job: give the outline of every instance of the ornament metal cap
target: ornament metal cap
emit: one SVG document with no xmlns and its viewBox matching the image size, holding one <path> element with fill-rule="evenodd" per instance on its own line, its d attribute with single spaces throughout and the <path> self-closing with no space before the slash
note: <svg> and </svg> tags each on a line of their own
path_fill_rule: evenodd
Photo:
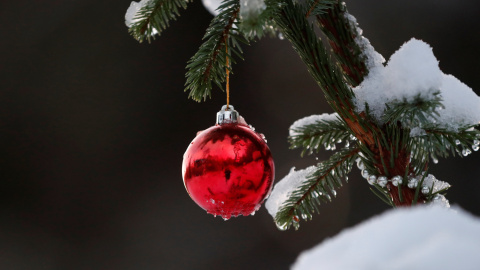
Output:
<svg viewBox="0 0 480 270">
<path fill-rule="evenodd" d="M 227 110 L 227 105 L 223 105 L 221 109 L 217 114 L 216 124 L 219 125 L 226 123 L 236 123 L 238 120 L 239 115 L 232 105 L 228 105 L 228 109 Z"/>
</svg>

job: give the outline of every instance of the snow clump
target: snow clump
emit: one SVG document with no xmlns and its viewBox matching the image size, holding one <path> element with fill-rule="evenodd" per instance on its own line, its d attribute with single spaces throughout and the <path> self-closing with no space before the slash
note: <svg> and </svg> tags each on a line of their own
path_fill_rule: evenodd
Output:
<svg viewBox="0 0 480 270">
<path fill-rule="evenodd" d="M 398 102 L 412 102 L 417 99 L 428 101 L 435 99 L 438 93 L 441 98 L 444 109 L 436 108 L 440 115 L 434 122 L 451 131 L 457 131 L 461 126 L 480 124 L 480 97 L 475 94 L 473 90 L 451 75 L 444 74 L 440 69 L 431 47 L 425 42 L 415 39 L 411 39 L 392 55 L 386 66 L 378 66 L 372 69 L 362 83 L 354 89 L 356 97 L 356 107 L 359 112 L 364 111 L 368 103 L 370 113 L 380 122 L 387 105 Z"/>
<path fill-rule="evenodd" d="M 296 121 L 290 126 L 289 131 L 289 135 L 291 136 L 295 136 L 301 134 L 296 131 L 296 130 L 315 123 L 323 121 L 332 121 L 340 119 L 337 113 L 327 114 L 329 113 L 324 113 L 320 115 L 313 115 L 302 118 Z"/>
<path fill-rule="evenodd" d="M 259 16 L 266 8 L 266 6 L 264 0 L 240 0 L 240 15 L 243 20 L 246 20 L 253 19 Z"/>
<path fill-rule="evenodd" d="M 324 269 L 347 270 L 355 269 L 360 270 L 383 269 L 394 270 L 413 269 L 430 270 L 445 269 L 468 270 L 478 269 L 480 262 L 480 219 L 459 208 L 452 210 L 436 207 L 399 208 L 391 210 L 349 229 L 342 231 L 339 235 L 327 240 L 315 247 L 300 254 L 291 269 L 296 270 Z"/>
<path fill-rule="evenodd" d="M 202 2 L 204 6 L 212 15 L 217 16 L 219 13 L 218 7 L 220 6 L 223 1 L 224 0 L 202 0 Z"/>
<path fill-rule="evenodd" d="M 266 5 L 264 0 L 240 0 L 240 16 L 245 19 L 252 17 L 257 17 L 260 13 L 266 9 Z M 223 0 L 201 0 L 204 6 L 212 15 L 217 16 L 220 12 L 217 8 L 222 4 Z"/>
<path fill-rule="evenodd" d="M 149 0 L 142 0 L 139 2 L 132 1 L 129 7 L 126 12 L 125 17 L 125 22 L 126 26 L 130 28 L 133 24 L 140 20 L 137 18 L 138 14 L 137 14 L 139 10 L 148 5 L 153 1 Z M 154 35 L 158 33 L 157 29 L 153 28 L 152 35 Z"/>
<path fill-rule="evenodd" d="M 274 187 L 267 201 L 266 202 L 265 206 L 271 216 L 274 218 L 285 202 L 289 199 L 293 192 L 301 186 L 304 182 L 307 177 L 315 172 L 317 166 L 310 166 L 305 169 L 296 171 L 294 167 L 290 170 L 289 174 L 279 181 Z"/>
<path fill-rule="evenodd" d="M 382 55 L 375 51 L 374 47 L 371 44 L 368 39 L 363 36 L 363 31 L 358 25 L 356 18 L 352 15 L 347 12 L 344 15 L 351 27 L 356 30 L 358 34 L 355 38 L 355 41 L 361 50 L 362 55 L 365 59 L 366 66 L 370 71 L 378 67 L 383 67 L 383 63 L 386 61 Z"/>
</svg>

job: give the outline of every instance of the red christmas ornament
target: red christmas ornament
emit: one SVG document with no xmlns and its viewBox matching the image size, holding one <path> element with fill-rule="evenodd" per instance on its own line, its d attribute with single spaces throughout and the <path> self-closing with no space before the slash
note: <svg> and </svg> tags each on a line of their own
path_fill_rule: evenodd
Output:
<svg viewBox="0 0 480 270">
<path fill-rule="evenodd" d="M 258 134 L 249 126 L 245 122 L 230 105 L 228 110 L 224 105 L 221 111 L 217 113 L 217 124 L 197 134 L 187 149 L 184 155 L 182 169 L 184 184 L 189 195 L 199 206 L 215 216 L 220 215 L 226 220 L 233 216 L 254 214 L 271 191 L 274 177 L 274 164 L 271 153 L 262 134 Z"/>
</svg>

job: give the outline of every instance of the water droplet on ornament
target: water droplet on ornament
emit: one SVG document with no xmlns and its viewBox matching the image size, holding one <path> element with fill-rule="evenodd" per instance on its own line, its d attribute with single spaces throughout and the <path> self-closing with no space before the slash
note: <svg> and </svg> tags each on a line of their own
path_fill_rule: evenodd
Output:
<svg viewBox="0 0 480 270">
<path fill-rule="evenodd" d="M 255 131 L 255 129 L 252 125 L 248 125 L 251 130 L 254 131 Z"/>
<path fill-rule="evenodd" d="M 430 190 L 428 186 L 423 186 L 421 191 L 422 191 L 423 194 L 427 194 L 431 191 Z"/>
<path fill-rule="evenodd" d="M 284 40 L 284 36 L 283 33 L 279 33 L 278 36 L 278 37 L 280 40 Z"/>
<path fill-rule="evenodd" d="M 267 142 L 267 140 L 264 134 L 262 133 L 259 134 L 262 139 L 263 139 L 266 144 Z"/>
<path fill-rule="evenodd" d="M 255 215 L 255 211 L 254 211 L 249 215 L 254 216 Z"/>
</svg>

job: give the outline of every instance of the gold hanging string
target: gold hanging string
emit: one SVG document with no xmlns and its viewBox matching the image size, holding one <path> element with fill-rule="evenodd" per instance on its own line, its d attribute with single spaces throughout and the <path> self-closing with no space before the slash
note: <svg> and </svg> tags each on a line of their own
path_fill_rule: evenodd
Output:
<svg viewBox="0 0 480 270">
<path fill-rule="evenodd" d="M 230 74 L 229 68 L 229 64 L 228 47 L 228 38 L 226 35 L 225 39 L 226 55 L 226 108 L 228 111 L 229 107 L 229 72 Z"/>
</svg>

